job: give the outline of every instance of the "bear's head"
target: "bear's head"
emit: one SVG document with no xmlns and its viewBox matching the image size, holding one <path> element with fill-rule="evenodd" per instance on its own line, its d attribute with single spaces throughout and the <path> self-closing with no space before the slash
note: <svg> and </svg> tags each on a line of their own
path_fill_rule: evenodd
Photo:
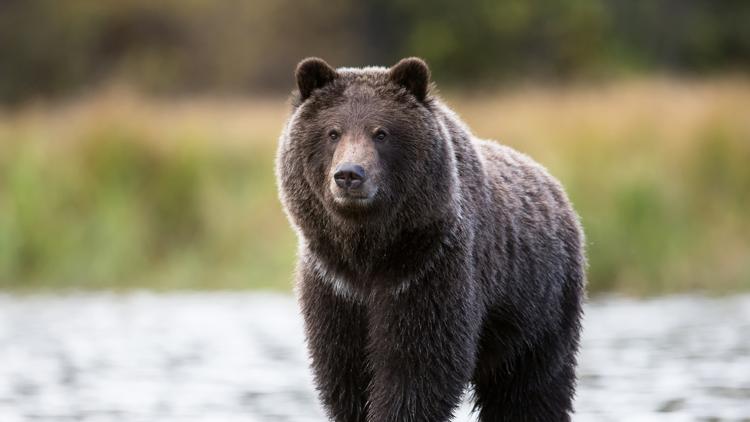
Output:
<svg viewBox="0 0 750 422">
<path fill-rule="evenodd" d="M 309 58 L 300 63 L 296 70 L 297 89 L 293 95 L 293 112 L 282 137 L 277 167 L 282 189 L 282 197 L 292 215 L 309 213 L 320 207 L 340 223 L 355 222 L 359 227 L 368 223 L 382 224 L 395 216 L 425 220 L 447 201 L 453 162 L 446 129 L 437 116 L 439 102 L 430 94 L 430 72 L 425 62 L 417 58 L 405 58 L 392 67 L 344 68 L 334 69 L 321 59 Z"/>
</svg>

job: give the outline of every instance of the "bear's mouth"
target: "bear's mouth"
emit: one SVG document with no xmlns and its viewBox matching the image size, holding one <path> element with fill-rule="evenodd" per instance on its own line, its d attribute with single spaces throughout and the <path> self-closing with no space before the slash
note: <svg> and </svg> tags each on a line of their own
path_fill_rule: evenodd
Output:
<svg viewBox="0 0 750 422">
<path fill-rule="evenodd" d="M 373 189 L 369 192 L 353 191 L 341 191 L 333 193 L 333 201 L 337 206 L 347 208 L 363 208 L 371 206 L 374 203 L 377 189 Z"/>
</svg>

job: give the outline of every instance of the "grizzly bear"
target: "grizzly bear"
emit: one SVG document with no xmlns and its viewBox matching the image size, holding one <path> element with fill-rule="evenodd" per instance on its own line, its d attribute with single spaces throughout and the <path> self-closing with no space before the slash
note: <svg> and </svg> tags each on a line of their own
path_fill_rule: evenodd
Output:
<svg viewBox="0 0 750 422">
<path fill-rule="evenodd" d="M 293 110 L 280 138 L 276 167 L 281 201 L 299 239 L 296 291 L 299 297 L 316 388 L 330 419 L 343 422 L 448 421 L 469 386 L 481 421 L 569 421 L 576 382 L 575 372 L 585 286 L 585 263 L 582 228 L 560 184 L 540 165 L 511 148 L 475 138 L 465 124 L 433 93 L 428 66 L 419 58 L 406 58 L 392 67 L 333 68 L 319 58 L 307 58 L 296 67 L 297 88 L 292 95 Z"/>
</svg>

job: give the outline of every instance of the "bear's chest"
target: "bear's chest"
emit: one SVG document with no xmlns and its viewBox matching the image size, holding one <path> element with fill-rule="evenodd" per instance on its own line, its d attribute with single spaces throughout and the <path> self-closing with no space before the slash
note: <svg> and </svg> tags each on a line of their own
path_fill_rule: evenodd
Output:
<svg viewBox="0 0 750 422">
<path fill-rule="evenodd" d="M 398 295 L 408 290 L 416 282 L 416 277 L 399 276 L 385 272 L 380 273 L 376 271 L 367 272 L 357 272 L 343 266 L 329 263 L 320 257 L 308 253 L 302 257 L 305 267 L 316 275 L 315 279 L 331 288 L 337 296 L 350 300 L 363 303 L 367 301 L 369 297 L 375 293 L 385 293 L 391 295 Z"/>
</svg>

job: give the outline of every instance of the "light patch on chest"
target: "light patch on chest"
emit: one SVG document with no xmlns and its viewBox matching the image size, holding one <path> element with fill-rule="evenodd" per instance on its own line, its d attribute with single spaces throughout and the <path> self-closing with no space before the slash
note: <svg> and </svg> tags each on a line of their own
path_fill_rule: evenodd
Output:
<svg viewBox="0 0 750 422">
<path fill-rule="evenodd" d="M 331 270 L 317 259 L 312 259 L 306 256 L 306 261 L 309 266 L 322 281 L 331 286 L 333 290 L 337 295 L 346 299 L 358 302 L 363 302 L 365 299 L 362 294 L 353 287 L 352 284 L 343 277 Z"/>
<path fill-rule="evenodd" d="M 348 300 L 363 303 L 367 301 L 368 293 L 355 288 L 352 283 L 329 268 L 324 264 L 318 260 L 307 257 L 305 259 L 307 263 L 321 280 L 330 286 L 337 295 Z M 412 280 L 405 280 L 389 288 L 388 292 L 394 296 L 398 296 L 406 292 L 413 285 Z"/>
</svg>

